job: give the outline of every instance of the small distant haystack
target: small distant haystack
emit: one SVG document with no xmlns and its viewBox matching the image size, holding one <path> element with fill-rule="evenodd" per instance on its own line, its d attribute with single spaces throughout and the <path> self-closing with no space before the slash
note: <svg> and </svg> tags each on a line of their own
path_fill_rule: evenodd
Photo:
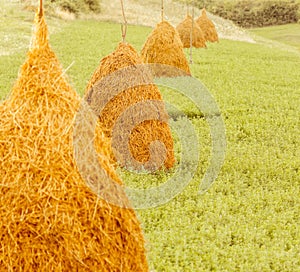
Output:
<svg viewBox="0 0 300 272">
<path fill-rule="evenodd" d="M 0 107 L 1 114 L 0 123 L 0 175 L 1 179 L 0 190 L 0 271 L 148 271 L 141 228 L 134 211 L 130 208 L 126 209 L 113 205 L 96 195 L 86 184 L 78 170 L 74 157 L 73 140 L 74 118 L 80 105 L 80 98 L 67 82 L 60 64 L 48 43 L 48 33 L 42 12 L 36 14 L 36 33 L 26 60 L 21 68 L 19 77 L 9 97 Z M 99 163 L 115 183 L 121 184 L 109 159 L 110 145 L 103 133 L 98 131 L 98 139 L 100 143 Z"/>
<path fill-rule="evenodd" d="M 180 36 L 184 48 L 190 48 L 191 28 L 192 30 L 192 43 L 193 47 L 198 48 L 204 48 L 206 47 L 204 35 L 198 24 L 195 22 L 193 22 L 193 20 L 192 16 L 188 15 L 187 16 L 176 28 Z"/>
<path fill-rule="evenodd" d="M 205 40 L 211 42 L 217 42 L 218 40 L 218 35 L 214 24 L 208 17 L 205 8 L 203 8 L 202 11 L 202 13 L 196 21 L 200 27 L 204 35 Z"/>
<path fill-rule="evenodd" d="M 164 66 L 156 66 L 159 68 L 154 72 L 155 76 L 169 76 L 189 75 L 191 74 L 188 62 L 185 55 L 183 50 L 183 46 L 179 35 L 177 31 L 171 24 L 166 21 L 163 21 L 159 23 L 148 37 L 142 49 L 141 54 L 142 60 L 146 63 L 161 64 L 173 66 L 181 70 L 175 70 L 169 69 Z"/>
<path fill-rule="evenodd" d="M 113 138 L 113 130 L 116 123 L 123 113 L 140 102 L 146 102 L 150 100 L 162 101 L 162 97 L 158 88 L 149 79 L 146 83 L 141 83 L 134 86 L 129 86 L 133 82 L 143 82 L 143 78 L 151 77 L 149 69 L 146 71 L 140 70 L 139 65 L 143 65 L 140 57 L 133 47 L 127 43 L 121 42 L 114 52 L 102 59 L 99 66 L 94 73 L 86 89 L 85 97 L 88 101 L 93 99 L 91 95 L 94 87 L 97 89 L 97 96 L 104 100 L 104 106 L 99 115 L 100 124 L 106 134 L 109 138 Z M 168 124 L 168 116 L 164 107 L 159 109 L 155 107 L 151 109 L 150 102 L 146 106 L 133 113 L 123 124 L 133 122 L 134 128 L 128 128 L 130 134 L 129 141 L 126 145 L 122 145 L 117 142 L 114 146 L 115 154 L 118 154 L 117 159 L 119 164 L 123 166 L 134 167 L 133 165 L 128 165 L 128 152 L 125 150 L 129 143 L 130 152 L 129 156 L 132 156 L 136 161 L 145 165 L 150 161 L 151 154 L 150 142 L 159 141 L 164 144 L 165 149 L 156 153 L 158 157 L 153 160 L 148 170 L 155 168 L 157 169 L 160 163 L 167 168 L 171 168 L 175 161 L 174 157 L 173 142 L 171 131 Z M 99 88 L 95 87 L 96 83 L 102 82 L 115 72 L 120 71 L 125 68 L 134 68 L 132 72 L 128 72 L 121 78 L 116 79 L 113 75 L 111 79 L 106 85 L 106 87 Z M 158 117 L 164 116 L 164 121 L 157 119 L 149 118 L 153 120 L 137 121 L 145 112 L 150 116 L 154 114 Z M 122 89 L 118 94 L 106 100 L 105 100 L 108 95 L 117 89 Z M 161 163 L 160 160 L 164 153 L 166 156 Z M 90 101 L 92 104 L 96 101 Z"/>
</svg>

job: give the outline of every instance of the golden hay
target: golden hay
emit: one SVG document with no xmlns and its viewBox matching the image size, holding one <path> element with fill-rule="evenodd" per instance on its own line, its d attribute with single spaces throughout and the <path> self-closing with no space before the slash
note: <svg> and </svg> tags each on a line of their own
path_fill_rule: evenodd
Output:
<svg viewBox="0 0 300 272">
<path fill-rule="evenodd" d="M 208 18 L 205 8 L 203 8 L 202 11 L 202 13 L 196 21 L 200 27 L 204 35 L 205 40 L 211 42 L 217 42 L 218 40 L 218 35 L 215 26 L 212 21 Z"/>
<path fill-rule="evenodd" d="M 190 45 L 191 29 L 193 25 L 192 38 L 192 43 L 193 47 L 198 48 L 204 48 L 206 47 L 205 40 L 203 33 L 199 26 L 196 22 L 193 22 L 192 16 L 188 15 L 187 16 L 176 28 L 180 36 L 184 48 L 190 48 Z"/>
<path fill-rule="evenodd" d="M 154 100 L 163 101 L 159 90 L 155 85 L 151 83 L 134 85 L 127 87 L 131 82 L 136 82 L 145 77 L 151 77 L 149 70 L 145 71 L 140 70 L 139 65 L 142 65 L 142 60 L 132 46 L 126 43 L 120 43 L 114 52 L 102 59 L 99 66 L 94 73 L 86 89 L 85 98 L 89 100 L 94 87 L 98 91 L 97 95 L 102 99 L 101 103 L 105 102 L 99 116 L 100 123 L 109 139 L 113 137 L 113 130 L 116 123 L 120 116 L 129 108 L 138 103 L 143 101 Z M 159 110 L 154 110 L 157 114 L 164 117 L 165 122 L 158 120 L 146 120 L 140 123 L 134 123 L 135 127 L 130 130 L 130 136 L 129 140 L 130 154 L 127 154 L 126 150 L 127 142 L 125 146 L 117 142 L 114 149 L 118 163 L 123 166 L 134 167 L 133 165 L 128 165 L 128 156 L 132 156 L 137 161 L 141 163 L 146 167 L 146 162 L 151 161 L 148 171 L 161 166 L 157 160 L 162 159 L 158 157 L 152 161 L 150 160 L 151 149 L 148 144 L 156 140 L 164 143 L 166 155 L 163 165 L 167 168 L 171 168 L 174 164 L 175 160 L 174 158 L 173 141 L 170 129 L 167 122 L 168 116 L 164 107 Z M 123 77 L 116 80 L 114 76 L 108 82 L 106 87 L 99 88 L 95 87 L 99 82 L 104 81 L 113 73 L 130 67 L 136 67 L 137 74 L 129 72 Z M 106 94 L 121 88 L 119 93 L 110 100 L 104 101 L 108 94 Z M 151 114 L 151 109 L 147 105 L 134 114 L 140 115 L 143 112 Z M 135 116 L 131 116 L 128 118 L 134 120 Z M 131 120 L 126 120 L 127 124 L 129 122 Z"/>
<path fill-rule="evenodd" d="M 134 211 L 114 206 L 99 197 L 89 188 L 81 177 L 76 165 L 73 152 L 73 139 L 74 119 L 80 103 L 80 98 L 64 78 L 62 69 L 54 53 L 48 43 L 48 32 L 44 17 L 36 15 L 36 31 L 32 46 L 21 69 L 19 77 L 9 97 L 1 107 L 0 132 L 0 175 L 1 179 L 0 196 L 0 271 L 148 271 L 141 228 Z M 106 170 L 109 176 L 117 182 L 121 184 L 108 157 L 110 144 L 99 130 L 97 138 L 101 143 L 101 154 L 99 154 L 99 162 Z"/>
<path fill-rule="evenodd" d="M 149 63 L 169 65 L 173 66 L 179 69 L 177 74 L 173 72 L 176 70 L 168 69 L 164 66 L 157 71 L 153 71 L 155 76 L 168 76 L 191 75 L 189 65 L 183 50 L 183 46 L 179 35 L 177 31 L 171 24 L 166 21 L 163 21 L 159 23 L 148 37 L 142 49 L 141 54 L 142 59 L 144 63 Z M 179 73 L 181 69 L 182 73 Z"/>
</svg>

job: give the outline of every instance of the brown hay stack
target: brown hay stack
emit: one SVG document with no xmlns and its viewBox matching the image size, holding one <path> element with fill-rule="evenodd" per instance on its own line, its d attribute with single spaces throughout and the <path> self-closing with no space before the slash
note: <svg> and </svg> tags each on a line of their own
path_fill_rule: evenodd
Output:
<svg viewBox="0 0 300 272">
<path fill-rule="evenodd" d="M 43 16 L 36 15 L 36 30 L 34 42 L 20 71 L 19 77 L 9 97 L 1 107 L 0 130 L 0 175 L 1 179 L 0 192 L 0 271 L 144 271 L 148 271 L 145 253 L 142 231 L 134 210 L 117 207 L 100 198 L 86 185 L 77 168 L 73 148 L 73 137 L 74 119 L 80 103 L 80 98 L 67 82 L 57 57 L 48 44 L 48 30 Z M 101 148 L 98 161 L 115 182 L 121 184 L 108 157 L 110 153 L 110 143 L 99 130 L 97 135 Z"/>
<path fill-rule="evenodd" d="M 114 75 L 107 84 L 106 88 L 97 88 L 97 96 L 104 100 L 104 97 L 108 95 L 107 93 L 119 88 L 121 88 L 121 92 L 104 103 L 104 107 L 100 113 L 99 118 L 101 126 L 109 138 L 113 138 L 113 129 L 119 117 L 129 108 L 138 103 L 143 101 L 154 100 L 162 101 L 162 97 L 158 88 L 153 84 L 139 84 L 135 86 L 126 87 L 127 82 L 134 82 L 138 81 L 140 77 L 151 77 L 149 70 L 145 71 L 141 71 L 137 68 L 137 73 L 127 73 L 124 78 L 115 79 Z M 166 149 L 166 158 L 162 165 L 159 165 L 159 158 L 158 157 L 152 161 L 152 165 L 149 169 L 164 165 L 167 168 L 171 168 L 175 161 L 174 157 L 173 142 L 171 131 L 167 122 L 163 122 L 160 120 L 146 120 L 140 123 L 135 123 L 133 128 L 130 132 L 129 142 L 130 154 L 137 161 L 145 165 L 150 159 L 150 152 L 149 143 L 158 140 L 163 143 Z M 95 85 L 109 77 L 113 73 L 119 71 L 123 68 L 133 67 L 137 67 L 142 64 L 142 60 L 136 51 L 131 45 L 121 42 L 118 46 L 115 51 L 101 60 L 100 64 L 94 73 L 86 89 L 85 97 L 88 101 Z M 119 164 L 123 166 L 134 167 L 128 164 L 128 155 L 125 149 L 117 142 L 114 149 Z M 156 114 L 164 117 L 166 121 L 168 118 L 165 108 L 158 110 L 154 110 Z M 147 106 L 135 114 L 139 114 L 149 110 Z M 129 117 L 134 119 L 134 116 Z"/>
<path fill-rule="evenodd" d="M 178 73 L 174 74 L 174 70 L 169 70 L 165 67 L 165 69 L 156 71 L 154 76 L 168 76 L 191 75 L 189 65 L 183 50 L 183 46 L 179 35 L 177 31 L 171 24 L 166 21 L 162 21 L 156 26 L 152 32 L 148 37 L 142 49 L 141 54 L 142 59 L 144 63 L 148 63 L 161 64 L 173 66 L 181 70 L 182 70 L 182 74 L 178 69 Z"/>
<path fill-rule="evenodd" d="M 205 40 L 211 42 L 217 42 L 218 40 L 218 35 L 214 24 L 208 17 L 205 8 L 203 8 L 202 11 L 202 13 L 196 21 L 200 27 L 204 35 Z"/>
<path fill-rule="evenodd" d="M 193 27 L 192 36 L 192 43 L 193 47 L 198 48 L 204 48 L 206 47 L 204 35 L 198 24 L 195 22 L 193 22 L 192 16 L 188 15 L 187 16 L 176 28 L 180 36 L 184 48 L 190 48 L 190 46 L 191 28 Z"/>
</svg>

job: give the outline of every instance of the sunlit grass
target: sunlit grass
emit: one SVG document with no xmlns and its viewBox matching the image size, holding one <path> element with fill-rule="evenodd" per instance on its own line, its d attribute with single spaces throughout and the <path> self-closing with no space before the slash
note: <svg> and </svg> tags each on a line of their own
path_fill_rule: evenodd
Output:
<svg viewBox="0 0 300 272">
<path fill-rule="evenodd" d="M 285 44 L 292 46 L 296 48 L 300 51 L 300 24 L 288 24 L 290 25 L 273 26 L 262 28 L 260 28 L 252 29 L 251 32 L 257 35 Z"/>
</svg>

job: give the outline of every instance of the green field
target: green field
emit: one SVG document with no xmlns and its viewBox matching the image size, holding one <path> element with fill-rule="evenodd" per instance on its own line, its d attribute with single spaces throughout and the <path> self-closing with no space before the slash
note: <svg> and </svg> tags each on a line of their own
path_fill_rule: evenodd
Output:
<svg viewBox="0 0 300 272">
<path fill-rule="evenodd" d="M 205 120 L 193 112 L 192 103 L 180 96 L 172 95 L 167 90 L 162 90 L 165 99 L 181 107 L 187 116 L 194 116 L 191 120 L 201 144 L 201 155 L 198 168 L 193 180 L 182 193 L 165 205 L 152 209 L 137 211 L 146 236 L 149 262 L 152 270 L 159 271 L 300 271 L 300 124 L 300 58 L 298 54 L 260 44 L 251 44 L 226 40 L 222 40 L 216 44 L 209 44 L 208 49 L 193 50 L 194 63 L 191 68 L 194 76 L 206 85 L 219 105 L 225 123 L 227 142 L 226 160 L 216 181 L 207 193 L 199 196 L 198 189 L 209 160 L 211 143 L 208 127 Z M 63 22 L 50 20 L 51 44 L 66 71 L 71 83 L 78 92 L 82 95 L 86 84 L 101 58 L 113 51 L 121 38 L 120 25 L 93 21 L 83 21 Z M 16 39 L 21 40 L 21 46 L 5 56 L 0 56 L 0 98 L 5 98 L 17 77 L 20 66 L 24 61 L 31 30 L 30 15 L 25 23 L 18 27 L 13 23 L 21 20 L 13 16 L 0 21 L 2 30 L 15 34 L 4 42 L 0 40 L 0 48 L 7 47 L 8 51 L 15 43 Z M 164 181 L 173 174 L 160 172 L 155 175 L 137 175 L 121 172 L 124 182 L 132 186 L 141 186 L 145 187 Z M 145 27 L 129 26 L 127 40 L 139 51 L 151 29 Z M 286 31 L 293 27 L 286 26 Z"/>
<path fill-rule="evenodd" d="M 252 29 L 251 32 L 255 34 L 271 40 L 272 40 L 295 47 L 296 48 L 300 51 L 300 24 L 288 24 L 290 25 L 273 26 L 269 27 Z"/>
</svg>

